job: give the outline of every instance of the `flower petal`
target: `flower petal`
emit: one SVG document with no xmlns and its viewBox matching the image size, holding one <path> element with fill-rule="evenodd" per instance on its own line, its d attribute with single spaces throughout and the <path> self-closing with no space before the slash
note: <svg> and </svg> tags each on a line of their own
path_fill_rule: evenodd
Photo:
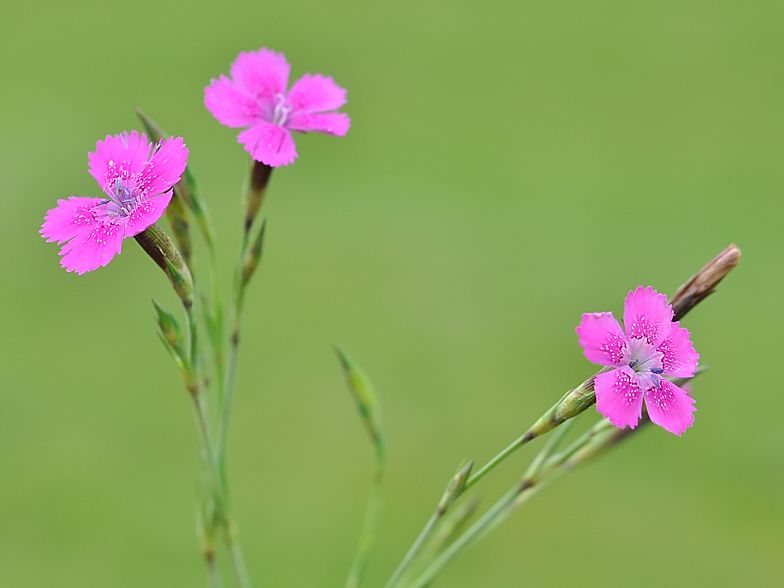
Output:
<svg viewBox="0 0 784 588">
<path fill-rule="evenodd" d="M 185 169 L 189 152 L 181 137 L 172 137 L 157 145 L 149 161 L 141 173 L 138 182 L 138 186 L 143 196 L 147 198 L 159 195 L 168 190 L 179 181 Z"/>
<path fill-rule="evenodd" d="M 129 134 L 125 132 L 119 135 L 107 136 L 105 141 L 98 141 L 96 145 L 96 151 L 88 153 L 89 170 L 104 192 L 111 196 L 115 195 L 115 180 L 119 177 L 124 180 L 129 179 L 132 175 L 140 173 L 143 169 L 150 156 L 151 145 L 147 141 L 146 135 L 133 131 Z"/>
<path fill-rule="evenodd" d="M 695 401 L 685 391 L 662 377 L 659 387 L 653 386 L 646 389 L 644 394 L 646 407 L 651 421 L 659 425 L 666 430 L 676 435 L 680 436 L 688 427 L 693 425 L 694 417 L 693 412 L 697 410 L 693 405 Z"/>
<path fill-rule="evenodd" d="M 287 95 L 287 103 L 292 109 L 292 115 L 295 116 L 300 113 L 315 113 L 336 110 L 346 103 L 346 90 L 338 86 L 331 77 L 326 77 L 319 74 L 314 75 L 306 74 L 293 84 Z"/>
<path fill-rule="evenodd" d="M 675 322 L 669 335 L 658 347 L 658 351 L 663 354 L 662 361 L 662 367 L 666 375 L 681 377 L 690 377 L 694 376 L 699 356 L 694 349 L 693 344 L 690 340 L 690 334 L 687 329 L 679 327 L 679 323 Z"/>
<path fill-rule="evenodd" d="M 250 153 L 254 160 L 259 161 L 269 166 L 276 167 L 293 163 L 297 155 L 296 148 L 290 132 L 285 128 L 266 122 L 261 122 L 237 135 L 238 141 L 245 145 L 245 149 Z"/>
<path fill-rule="evenodd" d="M 233 81 L 222 74 L 219 79 L 211 79 L 211 84 L 205 88 L 204 105 L 221 124 L 231 127 L 245 127 L 252 126 L 261 117 L 271 119 L 273 103 L 265 104 L 269 108 L 264 108 L 251 96 L 238 87 Z"/>
<path fill-rule="evenodd" d="M 230 74 L 237 86 L 249 96 L 262 108 L 271 115 L 274 108 L 276 94 L 285 95 L 290 71 L 290 67 L 283 53 L 277 53 L 266 48 L 262 48 L 257 51 L 249 52 L 241 52 L 231 66 Z"/>
<path fill-rule="evenodd" d="M 173 192 L 170 189 L 168 192 L 146 200 L 139 204 L 131 213 L 128 217 L 125 237 L 132 237 L 140 233 L 153 224 L 162 216 L 172 197 Z"/>
<path fill-rule="evenodd" d="M 77 197 L 71 197 L 66 200 L 58 200 L 58 206 L 48 211 L 40 232 L 47 242 L 56 241 L 61 244 L 81 234 L 88 232 L 96 222 L 91 210 L 96 206 L 105 201 L 97 198 Z"/>
<path fill-rule="evenodd" d="M 607 373 L 598 374 L 595 378 L 596 409 L 607 418 L 614 426 L 621 427 L 628 426 L 635 428 L 641 416 L 643 396 L 636 373 L 626 365 Z"/>
<path fill-rule="evenodd" d="M 666 296 L 658 293 L 650 287 L 644 289 L 641 285 L 635 291 L 631 291 L 625 300 L 624 321 L 626 336 L 630 339 L 644 339 L 649 345 L 657 345 L 669 335 L 673 313 L 671 306 L 667 304 Z"/>
<path fill-rule="evenodd" d="M 585 357 L 590 361 L 600 365 L 617 367 L 628 363 L 629 357 L 629 349 L 626 338 L 619 324 L 610 311 L 603 313 L 586 313 L 582 315 L 582 323 L 575 329 L 580 338 L 579 343 L 583 347 Z"/>
<path fill-rule="evenodd" d="M 96 223 L 91 231 L 80 234 L 64 246 L 59 253 L 63 256 L 60 264 L 68 271 L 75 271 L 78 275 L 108 264 L 115 254 L 121 253 L 121 246 L 125 231 L 125 224 L 117 219 L 105 219 Z"/>
<path fill-rule="evenodd" d="M 346 134 L 350 126 L 350 118 L 345 113 L 329 113 L 325 114 L 302 114 L 291 119 L 285 126 L 291 130 L 304 132 L 313 131 L 318 131 L 333 135 L 342 136 Z"/>
</svg>

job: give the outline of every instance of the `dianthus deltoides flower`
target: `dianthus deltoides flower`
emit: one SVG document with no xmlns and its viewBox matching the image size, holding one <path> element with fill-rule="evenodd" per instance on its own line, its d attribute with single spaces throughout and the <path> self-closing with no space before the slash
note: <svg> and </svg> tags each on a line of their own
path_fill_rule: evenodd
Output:
<svg viewBox="0 0 784 588">
<path fill-rule="evenodd" d="M 123 238 L 136 236 L 155 223 L 162 215 L 171 200 L 173 185 L 179 181 L 187 163 L 188 150 L 181 138 L 171 138 L 154 145 L 149 143 L 145 135 L 132 131 L 97 142 L 95 153 L 88 153 L 90 175 L 94 177 L 108 198 L 73 197 L 58 200 L 58 207 L 48 211 L 40 232 L 48 242 L 56 241 L 63 245 L 60 252 L 62 267 L 80 274 L 107 265 L 114 255 L 120 253 Z"/>
<path fill-rule="evenodd" d="M 342 136 L 346 134 L 350 125 L 350 118 L 344 113 L 331 112 L 346 104 L 346 90 L 337 86 L 330 76 L 305 74 L 287 90 L 290 67 L 283 54 L 262 48 L 257 51 L 240 53 L 231 66 L 230 78 L 222 75 L 205 88 L 205 106 L 219 122 L 230 127 L 249 127 L 238 135 L 238 140 L 255 160 L 272 167 L 293 163 L 298 154 L 290 131 L 308 132 L 315 131 Z"/>
<path fill-rule="evenodd" d="M 644 289 L 640 286 L 625 298 L 624 321 L 625 333 L 611 312 L 583 314 L 582 321 L 576 330 L 587 359 L 596 364 L 617 368 L 609 372 L 597 375 L 595 380 L 596 409 L 616 426 L 635 428 L 641 416 L 643 398 L 651 421 L 679 436 L 685 429 L 693 424 L 694 400 L 685 391 L 662 376 L 693 377 L 700 357 L 694 350 L 688 331 L 672 321 L 673 311 L 664 294 L 659 294 L 650 287 Z"/>
</svg>

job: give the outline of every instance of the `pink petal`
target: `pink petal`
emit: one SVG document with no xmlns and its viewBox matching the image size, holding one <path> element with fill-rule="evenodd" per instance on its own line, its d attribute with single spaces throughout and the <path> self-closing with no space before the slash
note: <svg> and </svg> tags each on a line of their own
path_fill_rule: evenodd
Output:
<svg viewBox="0 0 784 588">
<path fill-rule="evenodd" d="M 219 79 L 213 79 L 210 85 L 205 88 L 204 102 L 206 107 L 220 123 L 230 127 L 245 127 L 252 126 L 260 118 L 271 119 L 273 104 L 269 103 L 266 109 L 257 103 L 252 96 L 243 91 L 231 80 L 222 74 Z"/>
<path fill-rule="evenodd" d="M 337 86 L 331 77 L 326 77 L 319 74 L 314 75 L 306 74 L 294 83 L 287 96 L 287 103 L 292 109 L 292 113 L 295 117 L 298 113 L 313 113 L 336 110 L 346 103 L 346 90 Z"/>
<path fill-rule="evenodd" d="M 325 114 L 304 114 L 296 116 L 287 123 L 286 127 L 292 130 L 304 132 L 313 131 L 318 131 L 333 135 L 342 136 L 346 134 L 350 125 L 350 119 L 347 114 L 339 113 L 329 113 Z"/>
<path fill-rule="evenodd" d="M 603 373 L 596 376 L 595 381 L 596 406 L 598 411 L 611 421 L 613 425 L 619 427 L 629 426 L 635 428 L 641 416 L 643 396 L 636 373 L 626 365 L 607 373 Z"/>
<path fill-rule="evenodd" d="M 237 58 L 232 64 L 230 72 L 236 86 L 271 114 L 274 108 L 276 95 L 285 96 L 290 69 L 283 53 L 276 53 L 266 48 L 252 52 L 241 52 Z"/>
<path fill-rule="evenodd" d="M 75 271 L 78 275 L 108 264 L 115 254 L 120 253 L 125 227 L 124 223 L 116 219 L 99 221 L 94 225 L 93 230 L 79 235 L 63 246 L 60 253 L 63 257 L 60 264 L 68 271 Z"/>
<path fill-rule="evenodd" d="M 104 191 L 112 197 L 115 193 L 115 180 L 119 177 L 125 180 L 142 171 L 150 155 L 151 146 L 144 134 L 140 135 L 137 131 L 132 131 L 130 135 L 126 132 L 120 135 L 106 137 L 105 141 L 98 141 L 96 145 L 96 152 L 88 154 L 90 172 Z"/>
<path fill-rule="evenodd" d="M 153 224 L 162 216 L 172 197 L 173 192 L 170 189 L 168 192 L 144 201 L 135 208 L 128 217 L 125 237 L 132 237 L 140 233 Z"/>
<path fill-rule="evenodd" d="M 179 181 L 185 169 L 189 152 L 181 137 L 172 137 L 160 143 L 154 151 L 152 156 L 140 175 L 138 186 L 144 195 L 148 197 L 156 196 L 168 190 Z"/>
<path fill-rule="evenodd" d="M 644 289 L 641 285 L 635 291 L 631 291 L 625 300 L 624 323 L 627 338 L 644 339 L 649 345 L 657 345 L 670 334 L 673 313 L 671 306 L 667 304 L 666 296 L 658 293 L 650 287 Z"/>
<path fill-rule="evenodd" d="M 250 153 L 254 160 L 259 161 L 269 166 L 276 167 L 293 163 L 297 155 L 296 148 L 290 132 L 285 128 L 266 122 L 261 122 L 237 135 L 238 141 L 245 145 L 245 149 Z"/>
<path fill-rule="evenodd" d="M 585 357 L 593 363 L 606 366 L 619 366 L 628 364 L 629 356 L 629 350 L 626 337 L 617 321 L 609 311 L 604 313 L 586 313 L 582 315 L 582 323 L 575 329 L 580 338 L 579 343 L 583 347 Z"/>
<path fill-rule="evenodd" d="M 687 329 L 679 327 L 679 323 L 672 323 L 672 329 L 669 335 L 658 347 L 658 351 L 663 353 L 662 362 L 662 367 L 666 375 L 681 377 L 690 377 L 694 376 L 699 356 L 693 348 L 693 344 L 690 340 L 690 335 Z"/>
<path fill-rule="evenodd" d="M 659 387 L 654 386 L 647 388 L 644 394 L 646 407 L 651 421 L 661 426 L 666 430 L 679 436 L 690 426 L 692 426 L 694 419 L 693 412 L 697 410 L 693 405 L 695 400 L 688 396 L 685 391 L 662 377 Z"/>
<path fill-rule="evenodd" d="M 48 242 L 56 241 L 61 244 L 79 235 L 89 231 L 95 223 L 94 216 L 91 211 L 96 206 L 105 200 L 95 198 L 77 197 L 71 197 L 66 200 L 58 200 L 58 206 L 48 211 L 40 232 Z"/>
</svg>

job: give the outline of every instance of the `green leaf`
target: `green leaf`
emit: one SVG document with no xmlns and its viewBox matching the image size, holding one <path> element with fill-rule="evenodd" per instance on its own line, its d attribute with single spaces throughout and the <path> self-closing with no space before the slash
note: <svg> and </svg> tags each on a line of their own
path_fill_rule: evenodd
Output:
<svg viewBox="0 0 784 588">
<path fill-rule="evenodd" d="M 162 307 L 154 300 L 152 300 L 156 313 L 156 320 L 160 330 L 158 334 L 164 345 L 180 368 L 184 369 L 186 362 L 185 348 L 183 334 L 179 324 L 173 315 Z"/>
<path fill-rule="evenodd" d="M 381 421 L 381 408 L 377 400 L 371 383 L 367 375 L 351 356 L 338 344 L 333 345 L 343 368 L 349 388 L 357 404 L 358 409 L 373 442 L 379 464 L 383 465 L 385 460 L 384 438 Z"/>
</svg>

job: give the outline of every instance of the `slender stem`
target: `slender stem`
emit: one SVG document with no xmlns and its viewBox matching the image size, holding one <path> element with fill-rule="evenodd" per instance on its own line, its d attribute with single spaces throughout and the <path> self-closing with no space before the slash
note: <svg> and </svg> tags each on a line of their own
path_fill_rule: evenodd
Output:
<svg viewBox="0 0 784 588">
<path fill-rule="evenodd" d="M 393 574 L 388 582 L 386 583 L 384 588 L 393 588 L 398 582 L 404 573 L 408 568 L 427 540 L 434 530 L 436 525 L 443 515 L 439 508 L 433 514 Z"/>
<path fill-rule="evenodd" d="M 222 398 L 224 371 L 223 340 L 223 310 L 220 292 L 217 256 L 214 248 L 211 242 L 208 242 L 208 248 L 210 260 L 211 277 L 213 286 L 213 307 L 212 316 L 214 332 L 211 340 L 213 347 L 213 356 L 215 372 L 215 377 L 218 394 L 218 401 L 222 403 Z"/>
<path fill-rule="evenodd" d="M 241 243 L 235 271 L 232 310 L 232 329 L 230 335 L 230 345 L 227 370 L 225 375 L 221 400 L 221 417 L 218 432 L 218 455 L 223 477 L 225 477 L 225 453 L 238 354 L 241 319 L 246 285 L 250 276 L 245 275 L 246 256 L 251 246 L 251 235 L 255 220 L 262 205 L 273 167 L 251 160 L 249 170 L 243 189 L 243 204 L 245 217 L 243 223 Z M 264 228 L 263 223 L 257 237 L 263 238 Z"/>
<path fill-rule="evenodd" d="M 473 486 L 518 449 L 524 445 L 533 438 L 526 433 L 518 438 L 493 458 L 472 476 L 466 483 L 465 490 Z"/>
<path fill-rule="evenodd" d="M 192 380 L 193 389 L 189 391 L 195 396 L 200 396 L 201 384 L 199 380 L 198 349 L 198 332 L 195 314 L 192 305 L 185 305 L 185 309 L 188 321 L 189 341 L 189 370 Z"/>
<path fill-rule="evenodd" d="M 221 502 L 221 496 L 219 480 L 215 465 L 215 457 L 211 439 L 210 426 L 203 409 L 202 402 L 196 397 L 191 395 L 194 414 L 197 426 L 204 464 L 206 481 L 210 484 L 211 493 L 215 498 L 218 507 Z"/>
<path fill-rule="evenodd" d="M 209 574 L 211 588 L 222 588 L 222 581 L 219 570 L 214 558 L 214 554 L 213 554 L 207 558 L 207 562 Z"/>
<path fill-rule="evenodd" d="M 393 574 L 386 586 L 387 588 L 391 588 L 398 583 L 406 570 L 414 560 L 431 535 L 440 519 L 444 517 L 454 503 L 465 491 L 465 485 L 468 479 L 474 463 L 469 462 L 458 470 L 448 484 L 433 514 L 423 530 L 405 556 L 403 560 Z"/>
<path fill-rule="evenodd" d="M 244 287 L 242 279 L 242 267 L 244 256 L 249 244 L 249 232 L 243 232 L 239 256 L 234 278 L 234 295 L 231 314 L 232 322 L 227 367 L 222 388 L 221 420 L 219 425 L 217 446 L 219 459 L 223 469 L 225 465 L 225 454 L 233 393 L 237 365 L 240 335 L 241 318 L 244 300 Z"/>
<path fill-rule="evenodd" d="M 579 448 L 588 444 L 595 435 L 586 434 L 566 451 L 553 464 L 550 460 L 552 452 L 561 437 L 561 434 L 541 450 L 521 480 L 500 499 L 473 525 L 435 559 L 407 588 L 421 588 L 431 582 L 434 577 L 456 557 L 473 543 L 494 528 L 509 515 L 511 511 L 528 499 L 548 482 L 553 480 L 567 459 L 566 455 L 573 455 Z"/>
<path fill-rule="evenodd" d="M 216 524 L 221 518 L 221 491 L 216 469 L 211 439 L 210 427 L 203 408 L 203 403 L 196 394 L 191 393 L 192 405 L 200 443 L 202 462 L 202 473 L 206 487 L 205 502 L 203 510 L 203 531 L 208 538 L 211 546 Z M 219 571 L 214 558 L 214 551 L 211 547 L 203 552 L 203 556 L 208 569 L 208 575 L 210 579 L 211 588 L 221 588 L 222 584 Z M 212 501 L 212 506 L 208 503 Z"/>
<path fill-rule="evenodd" d="M 449 563 L 466 548 L 470 545 L 475 538 L 481 534 L 506 507 L 513 503 L 522 491 L 518 485 L 506 494 L 464 533 L 432 562 L 407 588 L 421 588 L 426 585 Z"/>
<path fill-rule="evenodd" d="M 546 469 L 553 452 L 570 427 L 572 421 L 568 421 L 548 442 L 540 451 L 534 459 L 520 482 L 505 495 L 478 521 L 462 535 L 446 550 L 432 562 L 430 566 L 419 576 L 409 588 L 429 583 L 432 578 L 436 574 L 473 541 L 479 538 L 492 529 L 502 520 L 514 505 L 518 504 L 521 496 L 525 493 L 532 494 L 535 485 L 540 487 L 538 480 L 539 476 L 548 474 L 550 469 Z"/>
<path fill-rule="evenodd" d="M 244 188 L 244 201 L 245 215 L 237 264 L 235 268 L 232 308 L 232 326 L 226 371 L 223 373 L 222 336 L 222 322 L 219 323 L 220 349 L 215 351 L 219 358 L 216 362 L 216 376 L 220 378 L 219 391 L 220 414 L 216 442 L 215 468 L 222 492 L 221 514 L 224 530 L 224 538 L 229 554 L 236 582 L 239 588 L 251 588 L 251 583 L 245 564 L 236 528 L 229 519 L 226 454 L 228 431 L 238 355 L 241 318 L 244 300 L 246 282 L 243 278 L 243 273 L 245 258 L 250 242 L 250 235 L 254 219 L 260 208 L 272 168 L 251 160 L 251 170 Z"/>
<path fill-rule="evenodd" d="M 346 588 L 357 588 L 372 543 L 375 520 L 380 502 L 380 494 L 383 478 L 383 462 L 380 462 L 377 469 L 370 491 L 357 550 L 346 584 Z"/>
<path fill-rule="evenodd" d="M 241 546 L 237 534 L 236 528 L 231 526 L 226 522 L 227 529 L 225 531 L 225 541 L 229 552 L 229 556 L 238 588 L 251 588 L 251 582 L 247 571 Z"/>
</svg>

